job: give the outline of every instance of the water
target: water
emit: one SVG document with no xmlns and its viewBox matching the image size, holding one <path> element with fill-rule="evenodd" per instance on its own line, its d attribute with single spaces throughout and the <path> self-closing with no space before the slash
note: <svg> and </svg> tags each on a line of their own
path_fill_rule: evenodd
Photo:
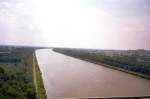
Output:
<svg viewBox="0 0 150 99">
<path fill-rule="evenodd" d="M 115 70 L 99 65 L 98 65 L 81 60 L 68 56 L 51 51 L 53 50 L 47 49 L 43 49 L 41 50 L 37 50 L 36 52 L 36 56 L 41 70 L 44 83 L 48 99 L 55 98 L 86 97 L 112 97 L 137 96 L 150 96 L 150 80 L 149 80 L 135 76 L 130 74 Z"/>
</svg>

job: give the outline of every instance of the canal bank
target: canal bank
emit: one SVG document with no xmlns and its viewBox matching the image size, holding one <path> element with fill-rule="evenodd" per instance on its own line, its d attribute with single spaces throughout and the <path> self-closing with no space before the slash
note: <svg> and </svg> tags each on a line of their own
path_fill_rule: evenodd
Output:
<svg viewBox="0 0 150 99">
<path fill-rule="evenodd" d="M 126 73 L 117 70 L 111 69 L 106 67 L 81 60 L 61 54 L 51 51 L 53 50 L 47 49 L 41 49 L 43 50 L 38 50 L 36 51 L 36 55 L 42 75 L 44 83 L 44 84 L 47 94 L 48 99 L 53 98 L 61 98 L 82 97 L 106 97 L 104 98 L 111 97 L 135 97 L 150 96 L 150 80 L 149 80 L 142 78 Z"/>
<path fill-rule="evenodd" d="M 33 53 L 33 79 L 36 92 L 37 98 L 40 99 L 46 99 L 46 92 L 43 84 L 43 80 L 41 74 L 42 74 L 39 68 L 39 67 L 36 57 L 35 53 Z"/>
</svg>

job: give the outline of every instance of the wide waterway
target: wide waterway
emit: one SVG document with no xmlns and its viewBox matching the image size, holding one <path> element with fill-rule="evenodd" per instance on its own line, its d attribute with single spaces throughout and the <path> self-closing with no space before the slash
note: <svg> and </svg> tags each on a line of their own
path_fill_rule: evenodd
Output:
<svg viewBox="0 0 150 99">
<path fill-rule="evenodd" d="M 60 98 L 81 97 L 123 97 L 130 96 L 128 97 L 145 96 L 150 96 L 150 80 L 149 80 L 136 76 L 126 73 L 112 69 L 99 65 L 94 64 L 86 61 L 81 60 L 68 56 L 58 53 L 54 52 L 50 49 L 42 49 L 36 51 L 36 56 L 39 64 L 43 79 L 44 83 L 44 86 L 46 90 L 47 96 L 48 99 L 56 98 Z"/>
</svg>

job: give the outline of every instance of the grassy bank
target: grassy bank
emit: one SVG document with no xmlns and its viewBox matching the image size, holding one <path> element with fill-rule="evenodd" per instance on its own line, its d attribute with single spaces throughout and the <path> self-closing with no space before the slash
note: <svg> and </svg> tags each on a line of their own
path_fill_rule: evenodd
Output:
<svg viewBox="0 0 150 99">
<path fill-rule="evenodd" d="M 34 58 L 33 59 L 33 64 L 34 62 L 33 67 L 34 68 L 33 71 L 35 73 L 33 79 L 34 77 L 34 82 L 37 95 L 38 99 L 45 99 L 46 95 L 45 88 L 44 87 L 42 78 L 40 69 L 39 68 L 35 55 L 36 54 L 33 54 Z"/>
<path fill-rule="evenodd" d="M 98 64 L 114 69 L 118 70 L 132 74 L 148 79 L 150 79 L 150 51 L 144 50 L 100 50 L 82 49 L 78 49 L 60 48 L 54 48 L 53 50 L 60 53 L 70 56 L 71 56 L 84 60 L 97 64 Z"/>
</svg>

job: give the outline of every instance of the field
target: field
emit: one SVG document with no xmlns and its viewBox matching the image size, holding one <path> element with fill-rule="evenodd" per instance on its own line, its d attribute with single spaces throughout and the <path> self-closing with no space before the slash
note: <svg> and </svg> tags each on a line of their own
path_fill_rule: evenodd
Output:
<svg viewBox="0 0 150 99">
<path fill-rule="evenodd" d="M 126 72 L 143 77 L 149 79 L 150 79 L 150 51 L 148 50 L 115 50 L 100 50 L 88 49 L 84 49 L 66 48 L 54 48 L 53 51 L 54 51 L 65 54 L 66 55 L 71 56 L 84 60 L 89 61 L 94 63 L 104 65 L 102 66 L 107 66 L 107 67 L 119 70 Z"/>
<path fill-rule="evenodd" d="M 34 54 L 35 49 L 37 49 L 38 48 L 30 47 L 24 47 L 6 46 L 0 46 L 0 99 L 41 99 L 43 98 L 39 98 L 35 89 L 35 88 L 39 83 L 36 85 L 34 83 L 34 77 L 36 76 L 33 76 L 33 59 L 35 58 L 33 54 Z M 43 91 L 44 89 L 43 83 L 42 81 L 42 77 L 41 79 L 39 74 L 38 79 L 39 80 L 41 85 L 40 86 Z M 34 72 L 37 74 L 41 73 L 40 72 L 40 70 Z M 42 90 L 42 96 L 45 96 L 45 91 L 43 92 Z M 38 68 L 37 62 L 35 60 L 36 68 Z"/>
</svg>

